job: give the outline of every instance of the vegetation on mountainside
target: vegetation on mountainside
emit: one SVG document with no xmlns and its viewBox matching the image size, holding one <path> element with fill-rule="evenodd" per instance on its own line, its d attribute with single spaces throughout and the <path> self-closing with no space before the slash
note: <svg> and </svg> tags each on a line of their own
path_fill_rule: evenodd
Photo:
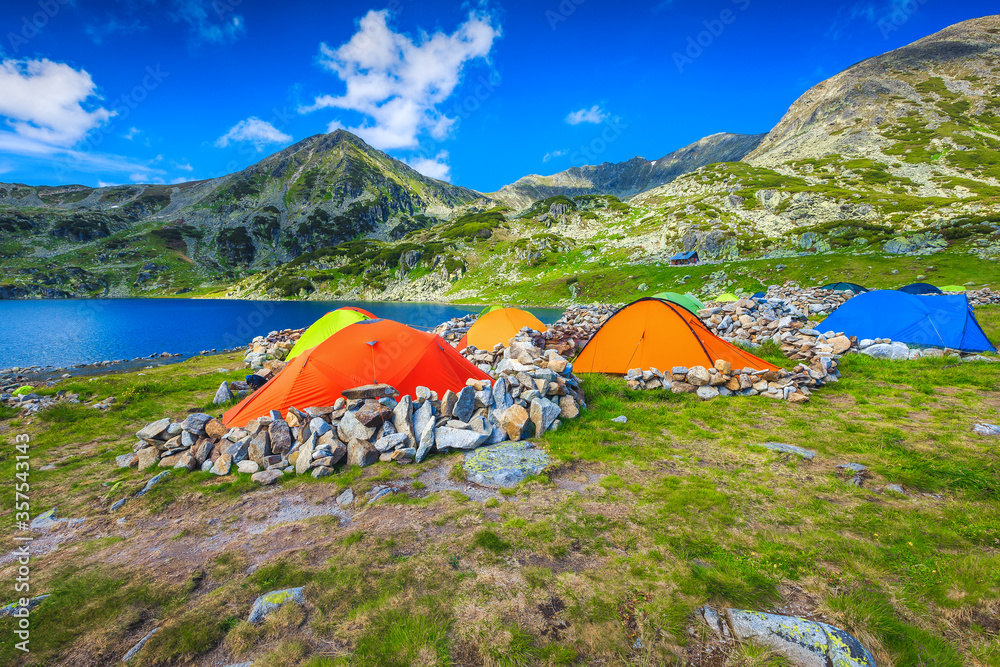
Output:
<svg viewBox="0 0 1000 667">
<path fill-rule="evenodd" d="M 12 619 L 0 619 L 0 664 L 41 665 L 67 659 L 111 662 L 155 626 L 161 628 L 133 660 L 142 666 L 204 660 L 292 665 L 496 664 L 547 665 L 638 662 L 657 666 L 707 658 L 692 612 L 703 604 L 765 610 L 793 609 L 845 628 L 872 650 L 879 664 L 991 664 L 1000 658 L 1000 560 L 993 521 L 1000 507 L 1000 470 L 990 442 L 971 433 L 971 424 L 989 418 L 1000 395 L 1000 369 L 991 364 L 931 360 L 892 362 L 851 355 L 843 360 L 841 381 L 823 388 L 804 406 L 752 397 L 701 402 L 691 395 L 629 391 L 620 378 L 586 376 L 587 411 L 538 441 L 556 461 L 544 474 L 482 503 L 433 482 L 461 461 L 461 453 L 428 458 L 423 464 L 343 470 L 328 478 L 292 477 L 265 491 L 241 476 L 178 471 L 110 517 L 105 506 L 137 491 L 152 474 L 114 468 L 113 456 L 130 451 L 135 429 L 166 414 L 181 418 L 190 407 L 218 412 L 209 402 L 219 381 L 243 377 L 238 355 L 198 358 L 137 373 L 70 379 L 42 392 L 77 391 L 85 401 L 119 397 L 108 412 L 68 405 L 27 420 L 0 414 L 0 428 L 32 436 L 34 513 L 58 505 L 60 516 L 87 519 L 71 538 L 33 562 L 32 590 L 52 595 L 33 612 L 32 653 L 26 657 L 12 648 Z M 307 609 L 288 607 L 259 627 L 244 622 L 255 596 L 291 586 L 306 586 Z M 337 495 L 349 486 L 359 498 L 376 485 L 389 483 L 401 491 L 355 513 L 347 525 L 327 513 Z M 12 549 L 12 486 L 0 486 L 0 547 Z M 764 441 L 788 442 L 818 450 L 813 462 L 752 447 Z M 982 307 L 978 316 L 992 339 L 1000 339 L 1000 307 Z M 868 466 L 863 487 L 853 486 L 837 465 L 850 461 Z M 313 518 L 281 518 L 281 507 L 313 507 Z M 0 474 L 13 475 L 14 457 L 0 458 Z M 884 489 L 887 484 L 901 484 L 906 496 Z M 765 348 L 769 361 L 788 364 Z"/>
</svg>

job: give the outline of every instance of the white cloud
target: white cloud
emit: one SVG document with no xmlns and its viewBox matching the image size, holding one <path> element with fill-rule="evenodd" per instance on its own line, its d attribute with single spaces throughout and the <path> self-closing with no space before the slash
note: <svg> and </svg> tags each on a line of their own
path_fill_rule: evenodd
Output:
<svg viewBox="0 0 1000 667">
<path fill-rule="evenodd" d="M 543 158 L 543 162 L 547 162 L 551 160 L 556 158 L 561 157 L 567 154 L 567 151 L 563 150 L 557 150 L 545 154 Z"/>
<path fill-rule="evenodd" d="M 190 181 L 191 179 L 187 177 L 179 177 L 174 179 L 173 179 L 169 182 L 172 184 L 180 184 L 185 183 Z"/>
<path fill-rule="evenodd" d="M 8 172 L 14 171 L 15 167 L 12 163 L 5 161 L 0 161 L 0 174 L 10 173 Z"/>
<path fill-rule="evenodd" d="M 362 125 L 347 128 L 381 150 L 418 148 L 420 136 L 425 133 L 438 140 L 445 139 L 456 121 L 439 110 L 438 106 L 452 95 L 459 83 L 466 64 L 477 59 L 487 59 L 500 29 L 494 26 L 491 17 L 470 13 L 467 21 L 459 26 L 454 33 L 421 33 L 417 39 L 393 31 L 387 24 L 388 10 L 371 11 L 360 20 L 358 31 L 349 41 L 335 49 L 324 43 L 320 47 L 320 64 L 338 76 L 346 86 L 342 96 L 323 95 L 317 97 L 312 105 L 299 110 L 304 113 L 326 108 L 333 108 L 357 112 L 366 117 Z"/>
<path fill-rule="evenodd" d="M 117 155 L 79 150 L 49 144 L 8 131 L 0 131 L 0 153 L 8 153 L 43 160 L 59 175 L 79 171 L 94 173 L 124 173 L 143 172 L 151 175 L 164 174 L 162 170 L 154 168 L 148 163 Z"/>
<path fill-rule="evenodd" d="M 576 125 L 584 123 L 598 124 L 606 120 L 609 116 L 599 105 L 595 105 L 588 109 L 582 109 L 569 113 L 565 119 L 566 122 L 571 125 Z"/>
<path fill-rule="evenodd" d="M 287 143 L 292 141 L 292 137 L 280 131 L 270 123 L 255 117 L 251 117 L 238 123 L 214 143 L 219 147 L 226 147 L 232 142 L 243 141 L 252 143 L 258 152 L 262 151 L 266 145 Z"/>
<path fill-rule="evenodd" d="M 135 127 L 131 127 L 122 137 L 126 139 L 132 141 L 141 131 Z"/>
<path fill-rule="evenodd" d="M 87 109 L 84 105 L 91 98 L 100 99 L 90 74 L 83 70 L 76 70 L 64 63 L 58 63 L 48 60 L 19 60 L 7 59 L 0 63 L 0 116 L 6 117 L 8 125 L 20 136 L 48 144 L 67 147 L 76 144 L 90 131 L 110 119 L 114 113 L 102 107 Z"/>
<path fill-rule="evenodd" d="M 108 182 L 98 179 L 97 183 L 99 187 L 103 188 L 106 187 L 111 187 L 115 186 L 122 185 L 122 183 L 116 182 Z"/>
<path fill-rule="evenodd" d="M 434 158 L 418 157 L 405 160 L 407 164 L 420 173 L 428 177 L 450 182 L 450 166 L 447 161 L 449 155 L 447 151 L 440 151 Z"/>
<path fill-rule="evenodd" d="M 231 11 L 231 6 L 236 6 L 238 2 L 221 3 L 217 0 L 173 0 L 169 14 L 172 20 L 186 24 L 189 28 L 193 39 L 197 42 L 205 42 L 215 44 L 231 43 L 245 34 L 245 23 L 241 14 L 229 16 L 227 10 Z M 209 12 L 210 9 L 216 15 L 214 20 Z"/>
<path fill-rule="evenodd" d="M 190 163 L 178 163 L 174 162 L 174 167 L 181 170 L 191 172 L 195 169 L 193 167 Z"/>
</svg>

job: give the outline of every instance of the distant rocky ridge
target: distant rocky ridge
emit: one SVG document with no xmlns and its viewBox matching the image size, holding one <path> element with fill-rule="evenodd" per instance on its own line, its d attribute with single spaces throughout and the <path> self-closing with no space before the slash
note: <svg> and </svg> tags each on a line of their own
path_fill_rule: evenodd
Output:
<svg viewBox="0 0 1000 667">
<path fill-rule="evenodd" d="M 590 194 L 609 194 L 624 199 L 650 189 L 670 182 L 681 175 L 712 163 L 739 161 L 759 146 L 766 134 L 752 135 L 719 133 L 704 138 L 654 161 L 636 157 L 625 162 L 575 167 L 549 176 L 529 175 L 489 195 L 515 209 L 526 208 L 536 201 L 557 195 L 575 196 Z"/>
</svg>

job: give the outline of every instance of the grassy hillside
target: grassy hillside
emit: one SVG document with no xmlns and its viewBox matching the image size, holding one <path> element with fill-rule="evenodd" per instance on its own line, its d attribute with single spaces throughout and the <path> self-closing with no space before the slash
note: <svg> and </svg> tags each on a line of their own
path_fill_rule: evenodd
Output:
<svg viewBox="0 0 1000 667">
<path fill-rule="evenodd" d="M 243 477 L 178 472 L 112 516 L 105 507 L 152 476 L 113 469 L 113 456 L 130 451 L 132 431 L 155 417 L 205 407 L 220 380 L 240 376 L 238 357 L 205 357 L 136 374 L 70 380 L 54 388 L 80 392 L 85 399 L 120 398 L 107 414 L 84 406 L 56 408 L 27 422 L 5 413 L 0 428 L 6 453 L 16 432 L 32 434 L 32 514 L 57 506 L 62 517 L 86 519 L 59 540 L 37 540 L 32 592 L 53 594 L 33 614 L 32 654 L 26 659 L 11 648 L 11 620 L 0 620 L 0 664 L 111 663 L 154 626 L 162 628 L 134 659 L 137 665 L 226 664 L 249 660 L 261 665 L 465 665 L 669 664 L 710 661 L 705 640 L 690 614 L 706 603 L 805 615 L 841 626 L 863 640 L 881 664 L 1000 665 L 1000 554 L 994 520 L 1000 510 L 1000 468 L 994 443 L 970 433 L 973 422 L 996 421 L 1000 384 L 998 365 L 931 360 L 895 363 L 854 356 L 843 359 L 841 382 L 824 387 L 805 406 L 748 397 L 702 403 L 690 395 L 629 392 L 620 378 L 587 376 L 584 384 L 590 409 L 538 442 L 555 460 L 546 473 L 509 492 L 466 495 L 459 455 L 435 456 L 416 466 L 374 465 L 325 478 L 295 477 L 265 491 Z M 262 592 L 304 584 L 308 603 L 303 611 L 288 607 L 259 628 L 245 623 L 251 601 Z M 359 498 L 376 484 L 390 484 L 400 491 L 370 506 L 339 511 L 332 500 L 347 487 Z M 710 664 L 783 664 L 750 645 Z M 767 441 L 787 442 L 818 451 L 813 462 L 753 447 Z M 13 485 L 4 485 L 1 516 L 3 553 L 11 548 Z M 1000 339 L 1000 307 L 983 307 L 978 316 L 994 340 Z M 862 487 L 854 486 L 837 465 L 850 461 L 869 467 Z M 0 473 L 13 478 L 15 461 L 8 453 L 0 462 Z M 901 484 L 905 495 L 885 489 L 888 484 Z M 609 421 L 624 413 L 626 425 Z"/>
</svg>

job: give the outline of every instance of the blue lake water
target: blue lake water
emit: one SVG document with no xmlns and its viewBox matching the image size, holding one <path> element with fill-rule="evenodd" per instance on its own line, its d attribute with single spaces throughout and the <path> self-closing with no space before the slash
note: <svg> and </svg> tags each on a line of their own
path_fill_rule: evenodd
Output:
<svg viewBox="0 0 1000 667">
<path fill-rule="evenodd" d="M 283 329 L 306 327 L 330 310 L 345 306 L 361 306 L 376 315 L 427 330 L 451 318 L 482 310 L 482 306 L 463 306 L 433 303 L 203 300 L 197 299 L 111 299 L 107 300 L 34 300 L 0 301 L 0 368 L 39 366 L 64 367 L 107 360 L 130 359 L 166 352 L 191 356 L 203 350 L 232 348 L 245 345 L 256 336 Z M 553 309 L 529 309 L 546 324 L 554 322 L 563 311 Z"/>
</svg>

